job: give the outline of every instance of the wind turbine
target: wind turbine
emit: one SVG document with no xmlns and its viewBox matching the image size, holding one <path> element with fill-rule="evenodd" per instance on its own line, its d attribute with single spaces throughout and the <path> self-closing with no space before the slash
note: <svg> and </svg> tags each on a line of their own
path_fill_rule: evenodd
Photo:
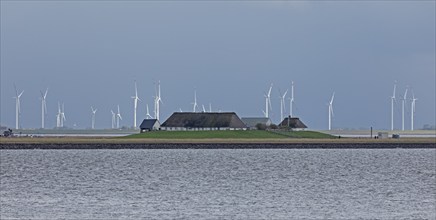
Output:
<svg viewBox="0 0 436 220">
<path fill-rule="evenodd" d="M 391 130 L 394 130 L 394 104 L 396 97 L 395 98 L 396 94 L 396 80 L 394 83 L 393 94 L 391 98 Z"/>
<path fill-rule="evenodd" d="M 66 119 L 64 109 L 64 102 L 62 105 L 62 110 L 60 114 L 60 126 L 63 127 L 64 127 L 64 121 L 66 121 Z"/>
<path fill-rule="evenodd" d="M 209 111 L 211 114 L 212 110 L 212 106 L 210 102 L 209 104 Z"/>
<path fill-rule="evenodd" d="M 328 114 L 328 129 L 331 130 L 331 120 L 334 115 L 333 110 L 333 104 L 335 93 L 336 92 L 334 92 L 329 103 L 328 112 L 329 116 Z"/>
<path fill-rule="evenodd" d="M 97 109 L 94 109 L 91 105 L 92 115 L 92 119 L 91 128 L 94 129 L 95 127 L 95 115 L 97 111 Z"/>
<path fill-rule="evenodd" d="M 135 86 L 135 96 L 130 97 L 133 99 L 134 99 L 134 119 L 133 128 L 136 129 L 137 127 L 137 107 L 138 101 L 142 101 L 141 100 L 138 96 L 137 87 L 136 79 L 134 82 Z"/>
<path fill-rule="evenodd" d="M 206 112 L 204 104 L 202 105 L 203 113 L 205 113 Z"/>
<path fill-rule="evenodd" d="M 114 129 L 115 127 L 116 115 L 113 111 L 112 109 L 111 111 L 112 115 L 112 119 L 111 128 Z"/>
<path fill-rule="evenodd" d="M 416 103 L 415 103 L 417 99 L 415 98 L 413 90 L 412 91 L 412 95 L 411 110 L 411 128 L 412 132 L 414 129 L 414 115 L 416 107 Z"/>
<path fill-rule="evenodd" d="M 197 107 L 197 99 L 196 90 L 194 90 L 194 103 L 190 103 L 193 104 L 193 111 L 195 114 Z"/>
<path fill-rule="evenodd" d="M 149 111 L 149 107 L 147 103 L 146 105 L 146 119 L 149 119 L 154 118 L 150 115 Z"/>
<path fill-rule="evenodd" d="M 264 95 L 265 99 L 265 109 L 266 109 L 264 113 L 266 118 L 269 118 L 269 109 L 273 109 L 271 107 L 271 93 L 273 84 L 271 82 L 271 85 L 269 89 L 268 93 L 267 93 Z"/>
<path fill-rule="evenodd" d="M 163 103 L 161 97 L 160 81 L 159 80 L 157 85 L 156 92 L 156 96 L 154 98 L 155 104 L 154 102 L 155 106 L 154 110 L 155 118 L 155 119 L 159 120 L 160 118 L 160 103 Z"/>
<path fill-rule="evenodd" d="M 280 97 L 279 96 L 280 100 L 280 120 L 283 120 L 284 119 L 283 116 L 285 108 L 285 97 L 288 91 L 287 89 L 283 95 L 282 95 L 279 89 Z"/>
<path fill-rule="evenodd" d="M 45 127 L 45 116 L 47 113 L 46 99 L 48 91 L 48 87 L 45 92 L 44 94 L 42 91 L 40 91 L 41 95 L 41 128 L 44 129 Z"/>
<path fill-rule="evenodd" d="M 60 104 L 58 101 L 58 113 L 56 115 L 56 126 L 57 128 L 61 127 L 61 121 L 60 123 L 61 119 L 61 114 L 62 116 Z"/>
<path fill-rule="evenodd" d="M 294 95 L 294 83 L 292 80 L 291 85 L 291 96 L 289 100 L 290 100 L 290 116 L 293 116 L 293 111 Z"/>
<path fill-rule="evenodd" d="M 405 108 L 406 100 L 407 96 L 408 88 L 406 88 L 402 101 L 402 129 L 404 132 L 405 128 Z"/>
<path fill-rule="evenodd" d="M 116 115 L 116 120 L 117 118 L 116 122 L 118 130 L 119 128 L 119 120 L 121 119 L 122 121 L 122 117 L 121 117 L 119 105 L 117 105 L 118 111 Z"/>
<path fill-rule="evenodd" d="M 22 95 L 24 91 L 24 89 L 19 95 L 17 89 L 15 84 L 14 83 L 15 93 L 16 91 L 16 96 L 12 98 L 15 98 L 16 100 L 16 129 L 19 129 L 19 117 L 21 113 L 20 102 L 20 98 Z"/>
</svg>

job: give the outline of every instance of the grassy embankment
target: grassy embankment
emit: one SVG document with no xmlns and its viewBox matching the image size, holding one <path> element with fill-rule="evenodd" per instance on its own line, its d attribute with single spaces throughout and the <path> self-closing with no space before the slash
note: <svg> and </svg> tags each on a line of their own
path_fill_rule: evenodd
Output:
<svg viewBox="0 0 436 220">
<path fill-rule="evenodd" d="M 172 131 L 144 132 L 146 133 L 136 134 L 130 135 L 122 138 L 136 139 L 140 138 L 141 139 L 275 139 L 298 138 L 308 138 L 321 139 L 336 138 L 330 135 L 317 132 L 309 131 L 299 131 L 289 132 L 283 131 L 277 132 L 254 130 L 248 131 Z"/>
<path fill-rule="evenodd" d="M 306 143 L 313 143 L 334 144 L 338 143 L 347 144 L 366 143 L 364 144 L 395 143 L 405 143 L 412 144 L 427 143 L 436 144 L 436 138 L 406 138 L 394 139 L 390 138 L 386 139 L 356 138 L 340 138 L 322 133 L 310 131 L 286 132 L 250 131 L 167 131 L 161 131 L 159 132 L 151 132 L 131 135 L 123 137 L 83 137 L 79 136 L 59 137 L 18 137 L 8 138 L 0 137 L 0 145 L 17 144 L 185 144 L 196 143 L 200 144 L 205 143 L 215 144 L 220 143 L 230 144 L 249 143 L 281 144 Z"/>
</svg>

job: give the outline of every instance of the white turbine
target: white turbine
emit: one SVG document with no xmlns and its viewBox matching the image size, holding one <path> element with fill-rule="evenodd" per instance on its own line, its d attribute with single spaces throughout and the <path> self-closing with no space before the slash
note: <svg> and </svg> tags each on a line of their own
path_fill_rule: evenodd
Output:
<svg viewBox="0 0 436 220">
<path fill-rule="evenodd" d="M 66 121 L 66 119 L 64 109 L 64 102 L 62 105 L 62 110 L 60 114 L 60 127 L 64 127 L 64 121 Z"/>
<path fill-rule="evenodd" d="M 58 101 L 58 113 L 56 115 L 56 127 L 59 128 L 61 127 L 61 122 L 60 124 L 62 114 L 61 111 L 60 103 Z"/>
<path fill-rule="evenodd" d="M 291 85 L 291 96 L 289 100 L 290 100 L 290 116 L 293 116 L 293 111 L 294 95 L 294 83 L 292 80 Z"/>
<path fill-rule="evenodd" d="M 154 97 L 155 103 L 154 102 L 155 106 L 154 112 L 155 116 L 155 119 L 159 120 L 160 118 L 160 103 L 163 103 L 161 97 L 161 93 L 160 82 L 159 80 L 157 85 L 156 92 L 156 96 Z"/>
<path fill-rule="evenodd" d="M 328 112 L 329 116 L 328 114 L 328 130 L 331 130 L 331 120 L 334 115 L 333 110 L 333 103 L 335 94 L 334 92 L 329 103 Z"/>
<path fill-rule="evenodd" d="M 112 115 L 112 119 L 111 128 L 114 129 L 115 127 L 116 115 L 113 111 L 112 109 L 111 111 Z"/>
<path fill-rule="evenodd" d="M 16 96 L 14 97 L 16 100 L 16 129 L 19 129 L 19 117 L 21 113 L 20 102 L 20 98 L 22 95 L 24 91 L 24 89 L 19 95 L 17 89 L 14 83 L 15 93 L 16 91 Z"/>
<path fill-rule="evenodd" d="M 412 132 L 414 129 L 414 115 L 416 107 L 416 103 L 415 103 L 417 100 L 414 95 L 414 93 L 412 90 L 412 95 L 411 110 L 411 128 Z"/>
<path fill-rule="evenodd" d="M 92 115 L 91 126 L 92 129 L 95 129 L 95 117 L 97 110 L 98 109 L 95 109 L 91 106 Z"/>
<path fill-rule="evenodd" d="M 406 100 L 407 96 L 408 88 L 406 88 L 405 93 L 402 100 L 402 129 L 404 132 L 405 128 L 405 108 Z"/>
<path fill-rule="evenodd" d="M 135 88 L 135 96 L 130 97 L 133 99 L 134 99 L 134 117 L 133 128 L 136 129 L 137 127 L 137 107 L 138 101 L 142 101 L 141 100 L 138 96 L 137 87 L 136 79 L 134 82 Z"/>
<path fill-rule="evenodd" d="M 288 91 L 287 89 L 283 95 L 282 96 L 280 89 L 279 91 L 280 95 L 279 99 L 280 97 L 280 121 L 284 119 L 283 114 L 284 116 L 285 106 L 285 98 Z"/>
<path fill-rule="evenodd" d="M 207 112 L 206 111 L 204 104 L 202 106 L 203 113 Z"/>
<path fill-rule="evenodd" d="M 396 80 L 394 83 L 393 94 L 391 98 L 391 130 L 394 130 L 394 104 L 396 97 L 395 98 L 396 94 Z"/>
<path fill-rule="evenodd" d="M 117 129 L 119 129 L 119 120 L 122 120 L 122 117 L 121 117 L 119 105 L 117 105 L 117 109 L 118 109 L 116 116 L 117 120 L 116 121 Z"/>
<path fill-rule="evenodd" d="M 210 102 L 209 104 L 209 111 L 211 114 L 212 110 L 212 106 Z"/>
<path fill-rule="evenodd" d="M 190 103 L 193 104 L 193 111 L 195 114 L 197 107 L 197 97 L 196 93 L 197 95 L 196 90 L 194 90 L 194 103 Z"/>
<path fill-rule="evenodd" d="M 264 113 L 266 118 L 269 118 L 269 110 L 272 109 L 271 104 L 271 93 L 273 84 L 271 82 L 271 85 L 269 89 L 268 93 L 267 93 L 264 95 L 265 99 L 265 109 Z"/>
<path fill-rule="evenodd" d="M 47 113 L 46 99 L 48 91 L 48 87 L 45 92 L 44 94 L 42 91 L 40 91 L 41 95 L 41 128 L 44 129 L 45 127 L 45 116 Z"/>
<path fill-rule="evenodd" d="M 146 105 L 146 119 L 149 119 L 154 118 L 150 115 L 149 111 L 149 107 L 147 103 Z"/>
</svg>

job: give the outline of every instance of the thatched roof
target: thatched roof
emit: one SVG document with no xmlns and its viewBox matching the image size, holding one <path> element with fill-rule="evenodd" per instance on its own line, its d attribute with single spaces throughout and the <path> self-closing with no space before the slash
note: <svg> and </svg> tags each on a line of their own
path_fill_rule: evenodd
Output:
<svg viewBox="0 0 436 220">
<path fill-rule="evenodd" d="M 234 112 L 216 113 L 205 113 L 183 112 L 175 112 L 160 126 L 165 127 L 174 127 L 197 128 L 218 128 L 222 127 L 233 128 L 246 128 L 246 126 Z"/>
<path fill-rule="evenodd" d="M 290 121 L 289 118 L 290 117 L 286 117 L 279 125 L 279 127 L 288 127 L 289 124 L 289 127 L 289 128 L 296 129 L 303 129 L 308 127 L 298 118 L 290 118 Z M 288 124 L 288 119 L 289 121 L 289 123 Z"/>
</svg>

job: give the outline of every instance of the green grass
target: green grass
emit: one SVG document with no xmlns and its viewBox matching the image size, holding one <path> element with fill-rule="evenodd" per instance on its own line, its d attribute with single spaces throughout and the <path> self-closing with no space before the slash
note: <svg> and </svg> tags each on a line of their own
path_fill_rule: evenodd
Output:
<svg viewBox="0 0 436 220">
<path fill-rule="evenodd" d="M 336 138 L 338 137 L 327 134 L 313 131 L 290 131 L 292 132 L 286 131 L 275 131 L 275 133 L 280 134 L 286 136 L 290 138 L 303 138 L 322 139 L 331 139 Z"/>
<path fill-rule="evenodd" d="M 287 131 L 276 132 L 253 130 L 249 131 L 163 131 L 147 132 L 139 134 L 135 134 L 127 136 L 121 138 L 135 138 L 158 139 L 273 139 L 296 138 L 335 138 L 330 135 L 317 132 L 309 131 L 303 131 L 285 132 Z"/>
</svg>

